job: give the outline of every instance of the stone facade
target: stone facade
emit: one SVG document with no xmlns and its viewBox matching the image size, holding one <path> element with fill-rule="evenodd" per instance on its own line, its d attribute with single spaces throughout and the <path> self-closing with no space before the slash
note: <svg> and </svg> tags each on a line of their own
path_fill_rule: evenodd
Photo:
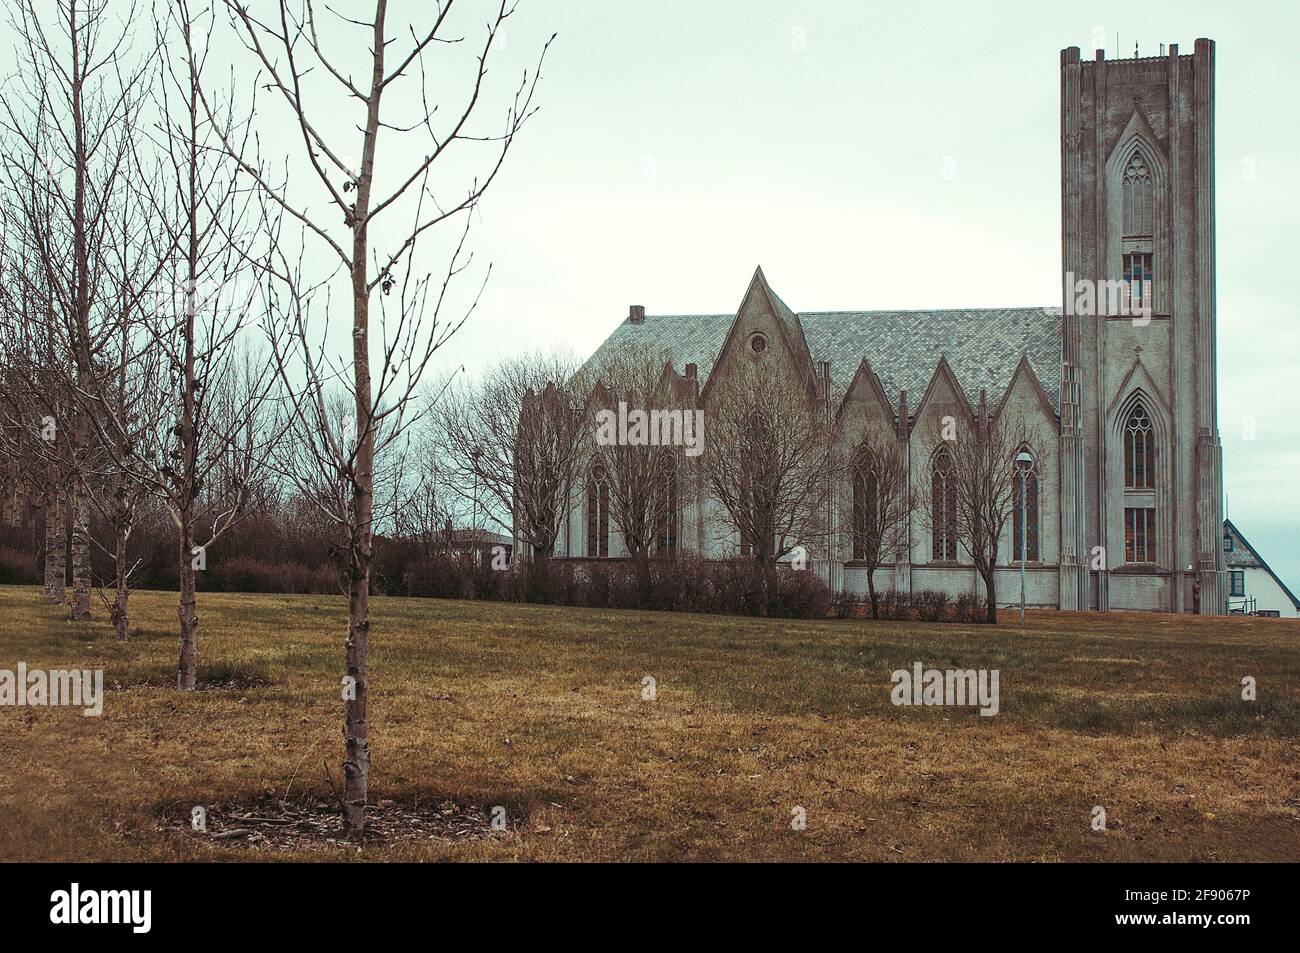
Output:
<svg viewBox="0 0 1300 953">
<path fill-rule="evenodd" d="M 638 305 L 590 359 L 593 366 L 617 349 L 634 346 L 668 354 L 664 385 L 704 412 L 707 431 L 710 386 L 750 363 L 808 380 L 810 395 L 838 440 L 852 440 L 866 429 L 888 434 L 904 448 L 914 493 L 931 477 L 931 437 L 942 417 L 1014 419 L 1045 451 L 1037 459 L 1036 558 L 1025 569 L 1028 604 L 1073 609 L 1139 609 L 1223 613 L 1227 594 L 1221 546 L 1221 466 L 1216 407 L 1213 180 L 1213 42 L 1197 39 L 1194 53 L 1128 60 L 1082 62 L 1077 47 L 1061 51 L 1063 307 L 946 311 L 795 313 L 756 271 L 734 315 L 649 315 Z M 905 555 L 877 570 L 876 587 L 983 593 L 983 585 L 964 551 L 954 560 L 934 560 L 930 534 L 917 514 L 906 534 Z M 686 471 L 679 491 L 686 500 L 676 537 L 678 546 L 708 556 L 737 555 L 740 542 L 697 471 Z M 836 485 L 808 565 L 834 588 L 864 593 L 866 569 L 854 562 L 840 512 L 851 487 Z M 588 559 L 588 495 L 581 480 L 572 488 L 556 556 Z M 999 548 L 999 603 L 1019 602 L 1019 569 L 1009 526 Z M 610 520 L 607 557 L 625 553 Z"/>
<path fill-rule="evenodd" d="M 1222 614 L 1226 595 L 1220 540 L 1222 513 L 1221 451 L 1217 423 L 1214 210 L 1214 43 L 1199 38 L 1190 56 L 1171 45 L 1166 56 L 1108 62 L 1099 49 L 1092 62 L 1082 62 L 1077 47 L 1061 54 L 1063 285 L 1066 306 L 1063 317 L 1062 486 L 1061 607 L 1066 608 L 1192 610 L 1194 586 L 1201 614 Z M 1071 315 L 1069 279 L 1120 279 L 1133 257 L 1144 255 L 1152 278 L 1150 321 L 1135 321 L 1100 302 L 1099 315 Z M 1123 431 L 1136 407 L 1144 411 L 1155 441 L 1155 472 L 1149 492 L 1126 487 Z M 1127 548 L 1128 508 L 1148 509 L 1154 513 L 1154 552 L 1151 559 L 1115 558 Z M 1149 190 L 1144 216 L 1131 217 L 1133 170 Z M 1104 569 L 1091 569 L 1094 546 L 1105 550 Z"/>
</svg>

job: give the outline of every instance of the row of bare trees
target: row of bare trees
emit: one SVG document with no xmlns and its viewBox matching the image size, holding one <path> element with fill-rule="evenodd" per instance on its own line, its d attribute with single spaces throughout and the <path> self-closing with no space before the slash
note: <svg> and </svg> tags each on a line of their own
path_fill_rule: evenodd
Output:
<svg viewBox="0 0 1300 953">
<path fill-rule="evenodd" d="M 724 550 L 732 540 L 753 563 L 760 608 L 774 590 L 779 560 L 837 550 L 864 568 L 873 617 L 878 615 L 877 568 L 909 558 L 914 530 L 940 531 L 985 584 L 989 621 L 996 621 L 996 573 L 1000 541 L 1017 505 L 1015 456 L 1023 448 L 1038 457 L 1031 431 L 1012 414 L 966 413 L 950 419 L 921 441 L 925 477 L 915 478 L 907 427 L 863 424 L 858 432 L 846 433 L 812 378 L 754 363 L 740 364 L 699 393 L 695 379 L 678 377 L 665 353 L 631 346 L 579 366 L 566 357 L 533 353 L 505 360 L 476 380 L 449 388 L 430 427 L 430 452 L 454 477 L 450 483 L 499 527 L 513 528 L 531 572 L 544 573 L 572 510 L 584 508 L 616 528 L 643 587 L 649 588 L 651 557 L 668 542 L 694 501 L 694 517 Z M 689 413 L 702 407 L 706 430 L 698 458 L 666 442 L 599 441 L 597 414 L 619 406 Z M 930 480 L 930 461 L 942 450 L 943 480 Z"/>
<path fill-rule="evenodd" d="M 365 826 L 369 763 L 369 593 L 374 531 L 404 484 L 410 430 L 430 409 L 421 382 L 435 354 L 474 311 L 491 269 L 474 264 L 469 239 L 475 212 L 531 115 L 547 42 L 503 84 L 491 78 L 515 3 L 435 2 L 391 18 L 387 0 L 344 11 L 308 0 L 173 2 L 148 7 L 104 0 L 7 0 L 18 67 L 0 90 L 0 180 L 0 466 L 38 498 L 45 512 L 48 595 L 64 600 L 64 511 L 71 509 L 71 620 L 91 617 L 90 545 L 114 547 L 116 573 L 109 613 L 120 639 L 128 635 L 131 532 L 145 499 L 165 509 L 175 527 L 179 576 L 177 688 L 195 688 L 199 618 L 196 578 L 213 546 L 269 493 L 291 486 L 334 528 L 346 582 L 343 829 L 358 837 Z M 92 542 L 90 513 L 96 505 L 110 521 L 115 539 Z"/>
</svg>

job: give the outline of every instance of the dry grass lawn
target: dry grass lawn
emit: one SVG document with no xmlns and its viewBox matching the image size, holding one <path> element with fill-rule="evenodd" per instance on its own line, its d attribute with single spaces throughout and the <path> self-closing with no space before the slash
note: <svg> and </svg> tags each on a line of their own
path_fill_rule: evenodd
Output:
<svg viewBox="0 0 1300 953">
<path fill-rule="evenodd" d="M 857 621 L 807 622 L 411 599 L 376 599 L 372 635 L 372 797 L 408 806 L 453 802 L 480 811 L 504 805 L 511 828 L 489 837 L 406 840 L 361 850 L 340 845 L 279 854 L 216 841 L 178 829 L 192 805 L 251 800 L 264 793 L 330 799 L 323 761 L 339 776 L 344 601 L 337 597 L 200 594 L 200 678 L 245 684 L 183 695 L 172 689 L 176 646 L 175 593 L 133 594 L 132 638 L 116 643 L 106 621 L 70 624 L 32 588 L 0 588 L 0 668 L 103 668 L 109 688 L 102 718 L 84 717 L 77 709 L 0 707 L 0 860 L 423 859 L 492 860 L 1192 860 L 1300 860 L 1300 624 L 1288 621 L 1034 612 L 1026 628 Z M 893 707 L 888 673 L 919 660 L 928 666 L 1001 670 L 1001 714 L 989 719 L 970 709 Z M 1258 679 L 1258 701 L 1241 701 L 1242 676 Z M 1108 812 L 1105 833 L 1089 827 L 1094 804 Z M 657 681 L 657 701 L 642 700 L 645 675 Z M 806 810 L 806 830 L 791 829 L 796 806 Z"/>
</svg>

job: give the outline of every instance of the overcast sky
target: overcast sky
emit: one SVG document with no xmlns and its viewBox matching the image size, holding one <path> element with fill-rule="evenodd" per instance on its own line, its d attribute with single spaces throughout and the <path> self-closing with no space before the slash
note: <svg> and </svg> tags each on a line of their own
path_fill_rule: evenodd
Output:
<svg viewBox="0 0 1300 953">
<path fill-rule="evenodd" d="M 1300 591 L 1300 458 L 1296 412 L 1300 272 L 1293 260 L 1300 228 L 1300 62 L 1294 46 L 1300 19 L 1295 2 L 1000 3 L 758 2 L 754 0 L 523 0 L 505 35 L 494 77 L 513 84 L 551 33 L 559 34 L 546 60 L 536 114 L 478 212 L 475 261 L 494 266 L 478 312 L 440 354 L 442 371 L 464 363 L 469 371 L 522 347 L 568 347 L 584 357 L 639 303 L 652 313 L 734 312 L 756 263 L 796 311 L 1060 305 L 1059 50 L 1077 44 L 1086 58 L 1101 44 L 1110 56 L 1155 55 L 1161 42 L 1189 52 L 1200 35 L 1216 40 L 1219 405 L 1229 515 L 1294 590 Z M 392 140 L 379 161 L 397 166 L 419 158 L 425 145 Z M 267 154 L 296 145 L 276 137 L 278 119 L 266 108 L 258 110 Z M 364 36 L 341 26 L 327 35 L 364 56 Z M 390 22 L 419 4 L 395 3 Z M 418 86 L 393 91 L 418 104 Z M 481 2 L 466 28 L 485 20 Z"/>
</svg>

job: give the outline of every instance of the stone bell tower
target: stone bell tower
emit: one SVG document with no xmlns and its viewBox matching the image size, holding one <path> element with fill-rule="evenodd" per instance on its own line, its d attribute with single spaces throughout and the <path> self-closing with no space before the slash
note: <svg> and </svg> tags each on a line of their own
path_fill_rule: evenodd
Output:
<svg viewBox="0 0 1300 953">
<path fill-rule="evenodd" d="M 1223 614 L 1226 596 L 1221 547 L 1222 507 L 1221 452 L 1217 420 L 1214 192 L 1214 43 L 1200 38 L 1189 56 L 1173 44 L 1159 56 L 1107 61 L 1102 50 L 1085 63 L 1076 46 L 1061 53 L 1061 139 L 1063 279 L 1061 426 L 1062 507 L 1061 608 L 1146 609 Z"/>
</svg>

